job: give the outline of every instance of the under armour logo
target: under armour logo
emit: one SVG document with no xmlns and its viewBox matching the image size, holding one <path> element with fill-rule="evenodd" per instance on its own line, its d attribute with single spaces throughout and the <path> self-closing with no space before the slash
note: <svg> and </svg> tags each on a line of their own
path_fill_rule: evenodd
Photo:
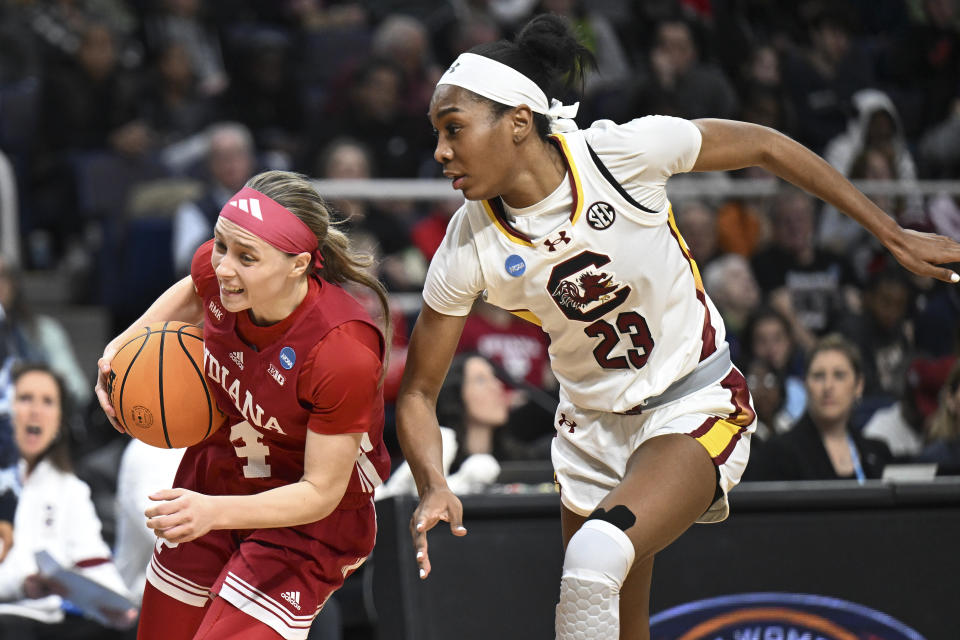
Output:
<svg viewBox="0 0 960 640">
<path fill-rule="evenodd" d="M 459 67 L 461 63 L 459 61 L 455 61 L 447 70 L 446 73 L 449 73 L 448 74 L 453 72 Z"/>
<path fill-rule="evenodd" d="M 564 413 L 561 413 L 560 419 L 558 421 L 558 426 L 568 426 L 569 428 L 568 432 L 573 434 L 577 424 L 575 421 L 569 420 L 566 417 Z"/>
<path fill-rule="evenodd" d="M 567 244 L 571 242 L 571 238 L 567 237 L 566 230 L 561 230 L 558 237 L 555 239 L 549 239 L 545 240 L 543 244 L 548 247 L 550 252 L 556 251 L 556 246 L 562 243 Z"/>
<path fill-rule="evenodd" d="M 255 198 L 241 198 L 241 199 L 230 201 L 229 204 L 240 209 L 241 210 L 249 213 L 259 220 L 263 221 L 259 200 Z"/>
</svg>

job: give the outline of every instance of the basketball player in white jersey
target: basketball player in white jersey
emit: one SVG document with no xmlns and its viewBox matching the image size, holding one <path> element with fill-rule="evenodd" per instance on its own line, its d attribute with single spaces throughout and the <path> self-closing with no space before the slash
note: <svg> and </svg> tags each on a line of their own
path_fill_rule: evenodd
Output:
<svg viewBox="0 0 960 640">
<path fill-rule="evenodd" d="M 664 184 L 674 173 L 760 166 L 836 206 L 876 235 L 904 266 L 918 274 L 956 282 L 959 276 L 938 264 L 960 261 L 960 246 L 947 238 L 904 230 L 816 155 L 774 130 L 741 122 L 648 117 L 620 125 L 602 120 L 581 131 L 571 119 L 577 109 L 547 98 L 591 62 L 589 54 L 561 18 L 545 15 L 534 18 L 513 41 L 484 44 L 459 57 L 439 80 L 428 115 L 439 136 L 434 156 L 468 201 L 453 217 L 426 279 L 423 308 L 412 335 L 397 411 L 400 441 L 422 498 L 410 524 L 422 578 L 430 573 L 426 534 L 440 519 L 448 521 L 455 535 L 465 535 L 460 501 L 448 490 L 442 471 L 440 438 L 434 404 L 472 302 L 478 295 L 541 326 L 550 335 L 550 360 L 561 386 L 552 456 L 561 495 L 565 555 L 556 620 L 557 640 L 649 638 L 648 603 L 654 555 L 696 521 L 715 522 L 728 516 L 727 493 L 739 481 L 747 461 L 755 417 L 743 376 L 731 363 L 720 316 L 704 292 L 698 270 L 674 223 Z M 582 615 L 586 600 L 600 594 L 603 604 L 598 614 Z"/>
</svg>

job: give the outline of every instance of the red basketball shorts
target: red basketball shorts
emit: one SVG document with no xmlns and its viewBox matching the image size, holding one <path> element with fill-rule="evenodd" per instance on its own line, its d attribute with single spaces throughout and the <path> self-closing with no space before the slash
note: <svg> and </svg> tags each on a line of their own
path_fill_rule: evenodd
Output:
<svg viewBox="0 0 960 640">
<path fill-rule="evenodd" d="M 156 588 L 174 599 L 193 606 L 202 607 L 216 594 L 248 615 L 271 627 L 287 640 L 303 640 L 307 637 L 311 623 L 329 596 L 341 586 L 346 577 L 362 564 L 373 549 L 376 535 L 376 516 L 372 501 L 359 509 L 335 511 L 312 529 L 316 536 L 308 536 L 296 528 L 261 529 L 252 531 L 213 531 L 191 542 L 172 545 L 159 538 L 147 570 L 147 580 Z"/>
</svg>

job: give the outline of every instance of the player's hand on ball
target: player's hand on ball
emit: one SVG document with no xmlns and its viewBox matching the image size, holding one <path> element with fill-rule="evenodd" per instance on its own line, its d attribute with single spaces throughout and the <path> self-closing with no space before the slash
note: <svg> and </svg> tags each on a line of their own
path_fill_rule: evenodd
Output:
<svg viewBox="0 0 960 640">
<path fill-rule="evenodd" d="M 97 381 L 94 389 L 98 400 L 102 409 L 113 427 L 118 431 L 122 433 L 127 433 L 117 419 L 116 412 L 112 404 L 110 397 L 110 376 L 112 371 L 110 364 L 116 354 L 117 349 L 111 343 L 105 348 L 102 356 L 98 361 L 98 372 Z"/>
<path fill-rule="evenodd" d="M 446 487 L 435 489 L 427 489 L 411 519 L 410 528 L 416 554 L 420 578 L 425 580 L 431 572 L 428 550 L 427 532 L 441 520 L 449 522 L 452 534 L 458 536 L 465 536 L 467 531 L 462 524 L 462 504 L 455 494 Z"/>
<path fill-rule="evenodd" d="M 216 512 L 213 497 L 180 488 L 173 488 L 155 492 L 148 497 L 160 503 L 145 510 L 147 526 L 155 531 L 156 535 L 171 542 L 180 543 L 188 542 L 204 535 L 212 529 L 215 521 Z"/>
</svg>

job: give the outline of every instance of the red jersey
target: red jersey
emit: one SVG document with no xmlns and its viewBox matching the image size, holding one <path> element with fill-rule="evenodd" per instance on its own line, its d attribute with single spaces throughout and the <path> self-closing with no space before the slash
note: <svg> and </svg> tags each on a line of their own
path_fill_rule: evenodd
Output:
<svg viewBox="0 0 960 640">
<path fill-rule="evenodd" d="M 389 456 L 382 439 L 384 416 L 382 394 L 377 385 L 382 368 L 383 338 L 362 307 L 344 290 L 317 277 L 311 278 L 307 296 L 291 315 L 271 327 L 255 327 L 245 311 L 238 314 L 226 311 L 221 304 L 218 283 L 211 264 L 212 240 L 197 249 L 190 272 L 204 306 L 204 369 L 210 390 L 229 422 L 207 440 L 188 448 L 174 484 L 214 495 L 251 494 L 299 481 L 303 477 L 305 441 L 308 428 L 323 434 L 364 433 L 363 440 L 346 493 L 338 508 L 355 508 L 369 503 L 373 491 L 389 474 Z"/>
</svg>

